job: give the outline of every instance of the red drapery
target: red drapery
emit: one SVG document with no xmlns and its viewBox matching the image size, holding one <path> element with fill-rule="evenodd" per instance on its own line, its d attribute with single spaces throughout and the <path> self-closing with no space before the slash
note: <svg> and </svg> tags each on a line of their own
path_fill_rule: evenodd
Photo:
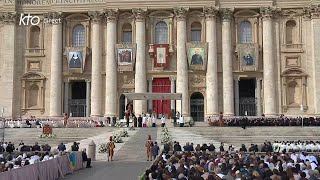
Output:
<svg viewBox="0 0 320 180">
<path fill-rule="evenodd" d="M 171 91 L 171 83 L 169 78 L 155 78 L 153 79 L 152 92 L 155 93 L 170 93 Z M 169 118 L 170 116 L 171 100 L 153 100 L 153 110 L 158 114 L 166 114 Z"/>
</svg>

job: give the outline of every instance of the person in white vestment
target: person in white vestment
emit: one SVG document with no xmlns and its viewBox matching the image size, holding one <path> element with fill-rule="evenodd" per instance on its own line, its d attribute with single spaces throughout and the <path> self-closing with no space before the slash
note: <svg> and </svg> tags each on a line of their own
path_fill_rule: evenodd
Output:
<svg viewBox="0 0 320 180">
<path fill-rule="evenodd" d="M 166 120 L 164 115 L 162 115 L 161 120 L 162 127 L 166 126 L 165 125 Z"/>
<path fill-rule="evenodd" d="M 146 127 L 147 123 L 146 125 L 147 121 L 147 118 L 145 114 L 144 113 L 142 120 L 143 127 Z"/>
</svg>

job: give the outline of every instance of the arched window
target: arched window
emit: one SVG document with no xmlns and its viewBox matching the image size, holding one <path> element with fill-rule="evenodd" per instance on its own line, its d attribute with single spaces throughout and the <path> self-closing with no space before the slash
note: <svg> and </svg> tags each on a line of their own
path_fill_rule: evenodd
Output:
<svg viewBox="0 0 320 180">
<path fill-rule="evenodd" d="M 38 102 L 39 88 L 37 85 L 32 85 L 29 90 L 28 97 L 28 106 L 26 107 L 30 108 L 32 107 L 36 107 L 38 106 Z"/>
<path fill-rule="evenodd" d="M 168 44 L 168 27 L 166 23 L 162 21 L 161 21 L 157 23 L 155 27 L 155 44 Z"/>
<path fill-rule="evenodd" d="M 123 25 L 122 28 L 122 42 L 128 43 L 132 43 L 132 25 L 129 23 L 127 23 Z"/>
<path fill-rule="evenodd" d="M 201 41 L 201 33 L 202 27 L 201 23 L 197 22 L 193 22 L 191 25 L 191 41 Z"/>
<path fill-rule="evenodd" d="M 73 39 L 72 44 L 75 47 L 84 47 L 85 45 L 85 27 L 83 25 L 79 24 L 75 26 L 74 26 L 72 34 Z"/>
<path fill-rule="evenodd" d="M 30 36 L 29 47 L 32 48 L 40 48 L 40 27 L 38 26 L 32 26 L 30 29 Z"/>
<path fill-rule="evenodd" d="M 286 44 L 292 44 L 296 43 L 294 41 L 295 37 L 294 39 L 296 27 L 296 22 L 294 20 L 290 20 L 286 22 Z"/>
<path fill-rule="evenodd" d="M 242 21 L 240 24 L 240 43 L 252 43 L 252 26 L 250 22 L 248 21 Z"/>
</svg>

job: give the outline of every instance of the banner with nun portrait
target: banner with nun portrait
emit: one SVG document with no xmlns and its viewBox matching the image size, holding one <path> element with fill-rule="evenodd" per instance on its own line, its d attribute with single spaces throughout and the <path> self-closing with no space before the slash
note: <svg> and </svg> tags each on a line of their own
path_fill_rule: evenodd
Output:
<svg viewBox="0 0 320 180">
<path fill-rule="evenodd" d="M 85 64 L 86 55 L 87 51 L 85 47 L 84 48 L 80 47 L 67 47 L 66 50 L 65 55 L 66 53 L 67 59 L 69 72 L 80 73 L 82 73 L 84 68 Z"/>
</svg>

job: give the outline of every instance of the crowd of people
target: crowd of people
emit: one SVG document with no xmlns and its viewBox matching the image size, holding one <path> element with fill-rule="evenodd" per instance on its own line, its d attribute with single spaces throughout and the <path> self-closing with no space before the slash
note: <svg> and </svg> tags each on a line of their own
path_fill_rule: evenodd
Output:
<svg viewBox="0 0 320 180">
<path fill-rule="evenodd" d="M 231 147 L 229 147 L 228 151 L 224 151 L 223 142 L 219 148 L 220 151 L 216 151 L 213 144 L 198 146 L 194 147 L 192 143 L 188 143 L 182 147 L 178 142 L 175 142 L 171 151 L 170 145 L 166 144 L 162 155 L 156 160 L 150 168 L 145 171 L 144 176 L 140 179 L 151 180 L 167 180 L 171 179 L 184 180 L 213 180 L 217 179 L 238 180 L 246 179 L 269 180 L 307 180 L 305 179 L 315 180 L 320 179 L 320 167 L 318 163 L 320 159 L 320 155 L 309 154 L 306 152 L 301 152 L 294 154 L 283 152 L 273 152 L 272 146 L 273 144 L 269 142 L 265 142 L 264 153 L 255 153 L 257 146 L 253 145 L 252 144 L 248 151 L 244 144 L 237 152 Z"/>
<path fill-rule="evenodd" d="M 24 166 L 40 162 L 49 160 L 57 157 L 66 153 L 66 146 L 61 142 L 55 150 L 51 151 L 51 147 L 47 144 L 41 145 L 41 146 L 36 142 L 33 146 L 26 145 L 21 141 L 16 149 L 14 144 L 10 142 L 0 142 L 0 172 L 6 171 Z M 82 149 L 82 160 L 87 164 L 86 168 L 91 168 L 91 159 L 87 157 L 86 149 Z M 71 147 L 71 151 L 79 151 L 79 143 L 76 142 L 75 141 Z"/>
<path fill-rule="evenodd" d="M 280 141 L 275 141 L 272 145 L 275 152 L 298 152 L 302 151 L 311 152 L 320 152 L 320 141 Z"/>
<path fill-rule="evenodd" d="M 320 117 L 290 117 L 282 115 L 281 116 L 275 117 L 267 117 L 263 116 L 259 117 L 242 116 L 232 117 L 209 117 L 207 120 L 211 126 L 235 126 L 239 127 L 254 126 L 320 126 Z"/>
</svg>

